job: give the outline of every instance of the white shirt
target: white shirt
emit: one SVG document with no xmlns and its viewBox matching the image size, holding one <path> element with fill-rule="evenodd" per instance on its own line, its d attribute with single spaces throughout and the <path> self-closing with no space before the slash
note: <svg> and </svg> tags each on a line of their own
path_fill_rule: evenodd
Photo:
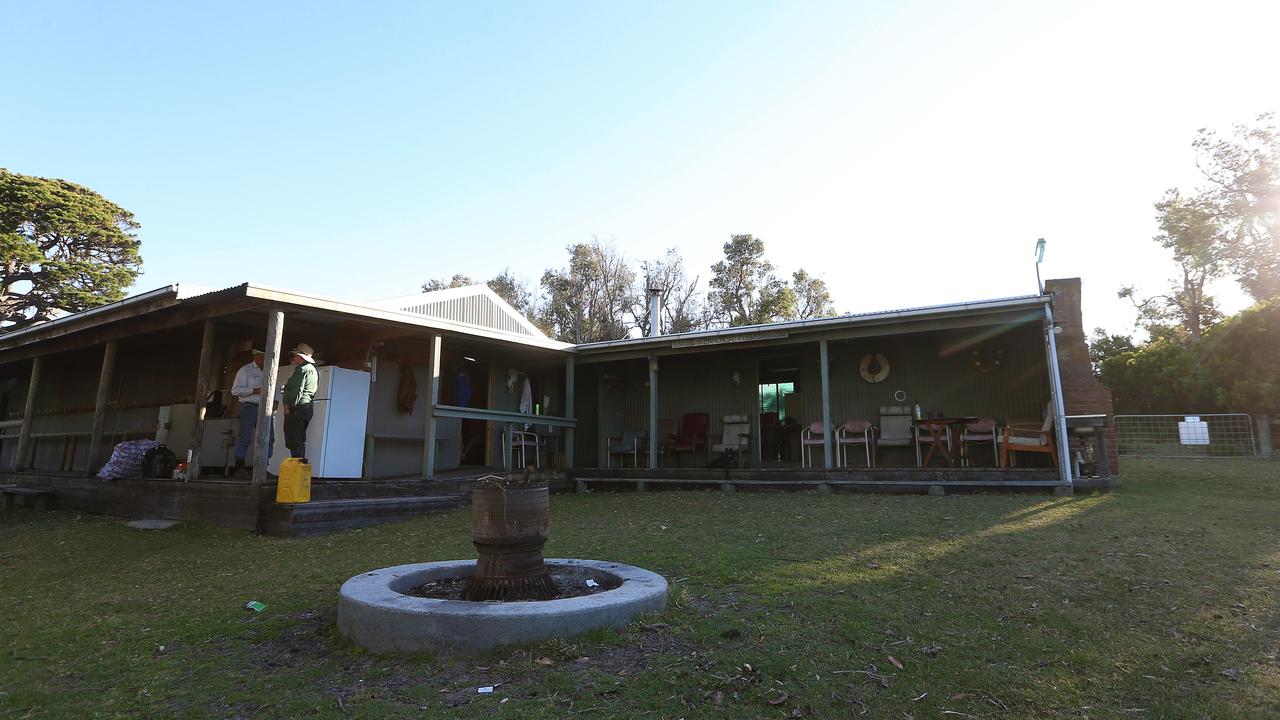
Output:
<svg viewBox="0 0 1280 720">
<path fill-rule="evenodd" d="M 262 381 L 262 370 L 252 360 L 237 371 L 231 390 L 232 395 L 238 398 L 242 404 L 258 404 L 260 400 L 260 394 L 253 394 L 255 389 L 261 389 Z"/>
</svg>

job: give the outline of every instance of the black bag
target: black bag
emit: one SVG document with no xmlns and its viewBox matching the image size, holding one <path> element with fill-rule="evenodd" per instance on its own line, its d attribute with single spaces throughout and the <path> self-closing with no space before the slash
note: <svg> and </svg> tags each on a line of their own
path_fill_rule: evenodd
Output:
<svg viewBox="0 0 1280 720">
<path fill-rule="evenodd" d="M 737 468 L 738 462 L 736 453 L 726 451 L 721 453 L 710 461 L 705 467 L 708 469 L 730 469 Z"/>
<path fill-rule="evenodd" d="M 177 461 L 176 455 L 169 449 L 165 445 L 161 444 L 149 450 L 143 455 L 142 464 L 142 473 L 144 477 L 170 479 L 176 467 Z"/>
</svg>

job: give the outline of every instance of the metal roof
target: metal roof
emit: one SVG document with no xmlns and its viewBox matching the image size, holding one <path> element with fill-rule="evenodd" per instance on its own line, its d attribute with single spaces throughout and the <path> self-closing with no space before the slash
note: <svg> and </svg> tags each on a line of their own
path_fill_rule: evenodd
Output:
<svg viewBox="0 0 1280 720">
<path fill-rule="evenodd" d="M 931 318 L 982 314 L 1024 307 L 1036 307 L 1051 303 L 1052 294 L 1019 296 L 989 300 L 954 303 L 895 310 L 887 310 L 845 314 L 833 317 L 729 327 L 718 329 L 659 335 L 655 337 L 641 337 L 576 345 L 575 349 L 580 352 L 606 351 L 613 349 L 628 349 L 666 345 L 687 341 L 737 335 L 766 334 L 771 332 L 812 331 L 894 320 L 921 320 Z"/>
<path fill-rule="evenodd" d="M 248 283 L 219 289 L 187 284 L 172 284 L 111 303 L 9 333 L 0 334 L 0 349 L 39 341 L 38 336 L 52 332 L 58 335 L 96 326 L 95 318 L 107 323 L 112 312 L 152 303 L 149 313 L 187 303 L 201 304 L 229 298 L 245 297 L 345 315 L 559 351 L 591 353 L 656 346 L 678 346 L 732 336 L 753 334 L 765 340 L 771 332 L 813 331 L 896 320 L 912 321 L 940 317 L 975 315 L 1051 303 L 1052 294 L 1031 295 L 894 310 L 852 313 L 834 317 L 743 326 L 574 345 L 549 339 L 486 286 L 471 286 L 365 303 L 357 303 Z M 524 322 L 511 330 L 476 307 L 429 307 L 434 303 L 446 303 L 470 297 L 496 301 L 504 316 L 514 314 Z M 532 327 L 536 335 L 524 331 Z"/>
<path fill-rule="evenodd" d="M 172 284 L 87 310 L 0 335 L 0 350 L 42 340 L 43 335 L 62 335 L 98 326 L 119 318 L 119 312 L 150 305 L 138 315 L 180 306 L 185 303 L 200 304 L 244 297 L 297 306 L 359 318 L 388 322 L 553 350 L 572 350 L 572 345 L 547 338 L 540 333 L 536 336 L 389 308 L 378 307 L 248 283 L 219 289 L 187 284 Z"/>
</svg>

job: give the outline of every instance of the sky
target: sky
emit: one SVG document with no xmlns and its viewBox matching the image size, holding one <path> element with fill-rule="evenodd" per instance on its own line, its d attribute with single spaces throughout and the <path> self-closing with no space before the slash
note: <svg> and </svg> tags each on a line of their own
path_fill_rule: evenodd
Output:
<svg viewBox="0 0 1280 720">
<path fill-rule="evenodd" d="M 1280 106 L 1275 39 L 1280 2 L 835 2 L 137 3 L 0 1 L 7 50 L 0 77 L 10 107 L 0 117 L 0 168 L 83 183 L 136 214 L 145 265 L 135 292 L 178 282 L 223 287 L 247 281 L 354 301 L 413 293 L 427 279 L 462 273 L 482 281 L 508 268 L 534 284 L 545 268 L 565 265 L 567 245 L 599 237 L 636 262 L 677 247 L 703 285 L 731 234 L 754 233 L 781 274 L 803 268 L 827 281 L 838 312 L 857 312 L 1035 293 L 1034 241 L 1047 238 L 1043 277 L 1083 277 L 1085 323 L 1119 333 L 1131 330 L 1135 312 L 1115 291 L 1131 283 L 1143 294 L 1160 293 L 1176 268 L 1157 244 L 1153 205 L 1171 186 L 1191 190 L 1200 182 L 1191 143 L 1198 128 L 1228 129 Z M 1214 288 L 1228 312 L 1248 305 L 1233 281 Z"/>
</svg>

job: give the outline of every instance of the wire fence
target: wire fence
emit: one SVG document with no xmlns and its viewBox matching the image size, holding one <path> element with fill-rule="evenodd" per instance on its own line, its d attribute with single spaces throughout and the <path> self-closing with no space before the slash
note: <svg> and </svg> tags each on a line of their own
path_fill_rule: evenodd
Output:
<svg viewBox="0 0 1280 720">
<path fill-rule="evenodd" d="M 1213 458 L 1251 458 L 1258 455 L 1252 419 L 1249 414 L 1176 415 L 1118 415 L 1114 418 L 1117 437 L 1118 453 L 1123 456 L 1138 457 Z"/>
</svg>

